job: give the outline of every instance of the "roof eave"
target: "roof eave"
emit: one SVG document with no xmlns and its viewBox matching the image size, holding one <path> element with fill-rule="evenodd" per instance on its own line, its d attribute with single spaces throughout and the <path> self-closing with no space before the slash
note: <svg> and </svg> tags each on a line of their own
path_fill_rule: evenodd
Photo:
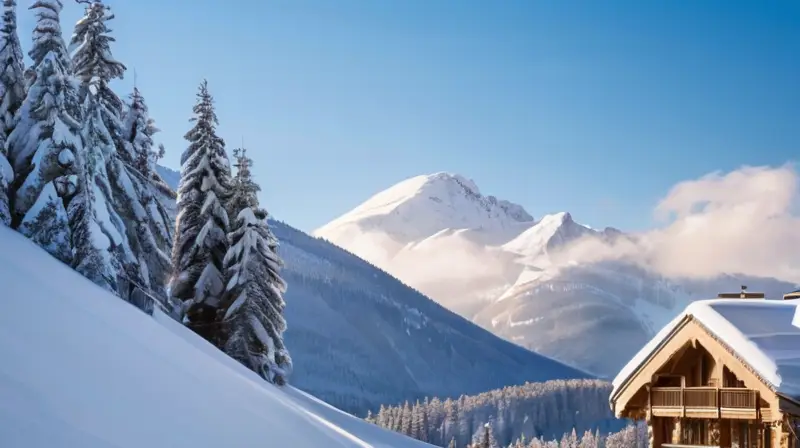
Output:
<svg viewBox="0 0 800 448">
<path fill-rule="evenodd" d="M 675 335 L 690 321 L 694 319 L 690 314 L 686 314 L 682 319 L 675 324 L 673 328 L 646 357 L 625 379 L 620 385 L 620 386 L 614 389 L 609 399 L 613 411 L 614 407 L 615 409 L 616 400 L 621 393 L 627 388 L 631 380 L 636 377 L 637 373 L 641 370 L 642 366 L 648 364 L 652 359 L 666 344 L 670 342 Z"/>
</svg>

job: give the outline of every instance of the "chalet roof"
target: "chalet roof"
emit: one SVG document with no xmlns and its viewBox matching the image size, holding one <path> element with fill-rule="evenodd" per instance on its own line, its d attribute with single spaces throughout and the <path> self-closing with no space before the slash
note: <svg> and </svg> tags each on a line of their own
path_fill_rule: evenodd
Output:
<svg viewBox="0 0 800 448">
<path fill-rule="evenodd" d="M 668 340 L 680 323 L 688 317 L 692 318 L 732 352 L 739 359 L 777 393 L 795 399 L 800 397 L 800 312 L 800 300 L 775 300 L 716 299 L 693 302 L 679 315 L 668 324 L 627 363 L 613 381 L 612 399 L 616 396 L 623 384 Z"/>
</svg>

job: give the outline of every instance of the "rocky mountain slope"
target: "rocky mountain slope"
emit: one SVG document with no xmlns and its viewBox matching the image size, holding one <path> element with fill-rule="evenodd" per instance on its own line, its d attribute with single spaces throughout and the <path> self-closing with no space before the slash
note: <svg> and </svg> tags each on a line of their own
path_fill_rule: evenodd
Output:
<svg viewBox="0 0 800 448">
<path fill-rule="evenodd" d="M 593 247 L 609 247 L 621 241 L 638 244 L 637 236 L 625 234 L 614 228 L 599 230 L 577 223 L 569 213 L 555 213 L 536 220 L 519 205 L 482 195 L 476 185 L 459 175 L 438 173 L 406 180 L 370 198 L 362 205 L 315 231 L 315 235 L 328 240 L 377 265 L 451 309 L 508 340 L 602 376 L 610 377 L 663 325 L 693 299 L 713 297 L 720 291 L 735 290 L 743 283 L 774 296 L 793 288 L 792 283 L 730 275 L 707 279 L 668 279 L 633 262 L 611 257 L 597 258 Z"/>
</svg>

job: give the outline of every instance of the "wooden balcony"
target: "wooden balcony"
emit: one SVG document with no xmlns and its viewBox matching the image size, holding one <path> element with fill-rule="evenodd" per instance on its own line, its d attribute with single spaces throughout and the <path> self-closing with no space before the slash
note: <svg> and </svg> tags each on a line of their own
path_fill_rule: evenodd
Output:
<svg viewBox="0 0 800 448">
<path fill-rule="evenodd" d="M 687 387 L 656 387 L 651 389 L 651 395 L 650 399 L 652 415 L 663 417 L 715 418 L 732 419 L 758 419 L 759 413 L 759 397 L 757 391 L 743 388 Z"/>
</svg>

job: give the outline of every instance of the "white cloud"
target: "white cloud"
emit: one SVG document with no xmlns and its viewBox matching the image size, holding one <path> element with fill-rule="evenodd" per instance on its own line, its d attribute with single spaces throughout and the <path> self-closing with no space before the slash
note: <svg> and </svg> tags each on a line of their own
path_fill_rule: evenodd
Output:
<svg viewBox="0 0 800 448">
<path fill-rule="evenodd" d="M 798 173 L 791 164 L 779 167 L 744 167 L 728 173 L 713 173 L 696 180 L 682 182 L 674 186 L 655 208 L 656 216 L 666 221 L 663 227 L 639 235 L 636 243 L 625 241 L 610 246 L 590 241 L 582 241 L 568 249 L 570 258 L 593 259 L 623 258 L 634 261 L 667 276 L 705 277 L 723 273 L 738 273 L 779 278 L 800 283 L 800 216 L 796 213 L 798 200 Z"/>
</svg>

